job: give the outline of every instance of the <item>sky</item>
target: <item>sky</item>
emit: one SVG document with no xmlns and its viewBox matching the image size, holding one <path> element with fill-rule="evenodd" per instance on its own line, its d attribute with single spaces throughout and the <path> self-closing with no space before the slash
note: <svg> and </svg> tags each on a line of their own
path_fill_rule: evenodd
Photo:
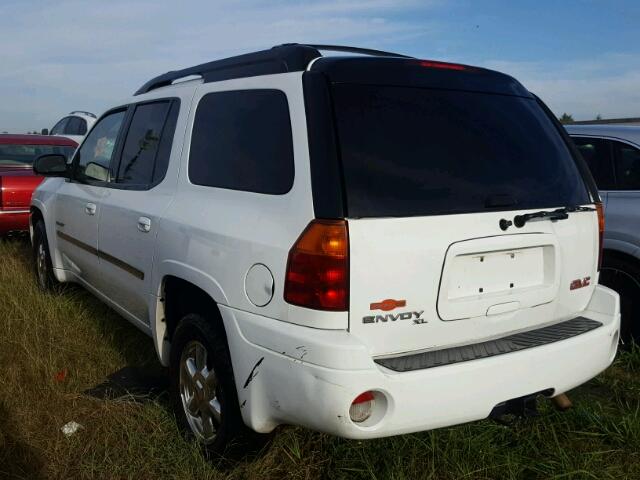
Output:
<svg viewBox="0 0 640 480">
<path fill-rule="evenodd" d="M 535 1 L 413 0 L 239 1 L 215 0 L 150 1 L 114 0 L 95 2 L 83 0 L 0 0 L 0 132 L 22 133 L 49 127 L 71 110 L 87 110 L 98 114 L 130 95 L 149 78 L 165 72 L 240 53 L 258 50 L 289 42 L 351 45 L 388 50 L 423 58 L 486 66 L 512 75 L 541 97 L 557 115 L 567 112 L 577 120 L 636 116 L 640 116 L 640 44 L 637 33 L 640 22 L 640 1 L 539 0 Z"/>
</svg>

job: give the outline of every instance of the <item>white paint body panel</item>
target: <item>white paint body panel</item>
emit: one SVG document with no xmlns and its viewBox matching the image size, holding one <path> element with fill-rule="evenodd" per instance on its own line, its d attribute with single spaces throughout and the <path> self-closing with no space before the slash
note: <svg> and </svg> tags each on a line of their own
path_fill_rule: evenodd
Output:
<svg viewBox="0 0 640 480">
<path fill-rule="evenodd" d="M 161 362 L 167 365 L 170 351 L 161 299 L 164 280 L 172 275 L 201 288 L 218 304 L 228 340 L 244 420 L 251 428 L 266 433 L 282 423 L 297 424 L 350 438 L 366 438 L 416 431 L 484 418 L 498 402 L 552 388 L 557 394 L 584 382 L 608 366 L 615 353 L 619 320 L 618 296 L 597 284 L 597 220 L 595 212 L 572 213 L 567 221 L 531 221 L 523 228 L 499 232 L 498 221 L 524 212 L 506 212 L 410 218 L 348 219 L 350 242 L 350 307 L 348 312 L 321 312 L 287 304 L 282 297 L 289 249 L 314 216 L 306 121 L 301 72 L 207 83 L 187 82 L 128 99 L 127 104 L 157 98 L 180 97 L 181 104 L 167 177 L 148 192 L 79 185 L 59 179 L 48 179 L 35 191 L 32 203 L 44 216 L 57 279 L 81 283 L 153 338 Z M 199 100 L 210 92 L 265 88 L 281 90 L 289 103 L 296 175 L 291 190 L 283 195 L 268 195 L 192 185 L 188 179 L 188 162 L 192 128 Z M 600 321 L 604 326 L 575 338 L 511 354 L 420 371 L 396 373 L 374 364 L 375 357 L 474 343 L 563 321 L 580 315 Z M 386 399 L 386 415 L 373 426 L 357 426 L 348 419 L 349 404 L 358 394 L 374 388 Z M 387 299 L 406 300 L 406 311 L 422 311 L 423 324 L 400 320 L 365 324 L 362 318 L 372 314 L 369 304 Z M 84 252 L 79 252 L 56 237 L 56 221 L 65 222 L 64 231 L 143 272 L 142 279 Z M 571 280 L 591 276 L 591 286 L 569 291 Z M 82 208 L 89 200 L 96 204 L 96 214 L 87 220 Z M 246 388 L 247 375 L 262 357 L 259 373 Z M 150 219 L 149 232 L 141 232 L 136 226 L 140 216 Z"/>
<path fill-rule="evenodd" d="M 479 338 L 497 336 L 575 317 L 583 310 L 591 298 L 597 277 L 597 216 L 595 212 L 570 213 L 570 219 L 559 221 L 530 221 L 521 229 L 513 227 L 501 235 L 496 227 L 501 218 L 511 218 L 520 211 L 407 218 L 349 220 L 350 250 L 350 332 L 368 345 L 372 355 L 387 355 L 469 343 Z M 494 257 L 486 262 L 500 264 L 506 261 L 496 259 L 511 253 L 515 254 L 514 262 L 522 261 L 523 272 L 511 267 L 490 271 L 470 266 L 468 257 Z M 422 317 L 427 323 L 416 324 L 411 320 L 363 323 L 365 316 L 405 311 L 423 311 Z M 406 306 L 390 312 L 371 311 L 369 304 L 389 299 L 406 300 Z M 593 282 L 589 287 L 569 291 L 571 280 L 590 276 Z M 472 296 L 467 290 L 474 285 L 485 289 Z M 537 254 L 525 255 L 526 249 L 537 249 Z M 498 305 L 511 304 L 505 311 Z"/>
</svg>

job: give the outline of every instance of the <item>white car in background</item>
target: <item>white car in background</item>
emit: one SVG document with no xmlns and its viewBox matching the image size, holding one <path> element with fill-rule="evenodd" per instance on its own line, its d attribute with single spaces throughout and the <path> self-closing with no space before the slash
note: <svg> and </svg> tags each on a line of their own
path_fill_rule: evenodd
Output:
<svg viewBox="0 0 640 480">
<path fill-rule="evenodd" d="M 92 113 L 84 111 L 73 111 L 57 122 L 52 128 L 49 135 L 64 136 L 73 140 L 79 144 L 91 127 L 96 121 L 96 115 Z"/>
</svg>

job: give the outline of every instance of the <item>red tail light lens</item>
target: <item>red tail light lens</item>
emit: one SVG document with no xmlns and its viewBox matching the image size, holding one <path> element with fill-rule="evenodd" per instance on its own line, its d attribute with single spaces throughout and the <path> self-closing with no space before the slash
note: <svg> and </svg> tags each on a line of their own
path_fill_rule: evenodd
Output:
<svg viewBox="0 0 640 480">
<path fill-rule="evenodd" d="M 595 206 L 597 212 L 599 232 L 599 244 L 598 267 L 598 271 L 600 270 L 602 262 L 603 250 L 603 238 L 605 227 L 605 219 L 603 207 L 602 203 L 596 203 Z"/>
<path fill-rule="evenodd" d="M 345 220 L 314 220 L 305 229 L 289 252 L 284 292 L 284 298 L 288 303 L 313 309 L 332 311 L 346 311 L 348 307 L 348 254 L 349 250 L 347 224 Z"/>
</svg>

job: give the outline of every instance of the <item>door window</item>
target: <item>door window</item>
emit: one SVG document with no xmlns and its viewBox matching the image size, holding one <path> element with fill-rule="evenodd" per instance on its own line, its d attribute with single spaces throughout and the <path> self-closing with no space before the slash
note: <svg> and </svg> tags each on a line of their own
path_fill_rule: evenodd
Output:
<svg viewBox="0 0 640 480">
<path fill-rule="evenodd" d="M 116 179 L 116 183 L 145 187 L 163 178 L 166 171 L 178 110 L 176 101 L 176 108 L 172 108 L 172 101 L 163 101 L 143 104 L 136 106 L 126 137 Z M 171 110 L 171 118 L 168 122 L 168 115 Z"/>
<path fill-rule="evenodd" d="M 71 135 L 85 135 L 87 130 L 87 126 L 85 120 L 79 117 L 70 117 L 69 121 L 64 130 L 66 134 Z"/>
<path fill-rule="evenodd" d="M 111 181 L 110 169 L 110 165 L 120 130 L 125 116 L 126 110 L 120 110 L 106 115 L 97 123 L 80 148 L 77 152 L 75 158 L 75 178 L 80 181 L 98 181 L 107 182 Z"/>
<path fill-rule="evenodd" d="M 61 135 L 64 133 L 65 129 L 66 126 L 69 121 L 70 117 L 65 117 L 55 124 L 50 133 L 52 135 Z"/>
<path fill-rule="evenodd" d="M 615 188 L 615 181 L 612 156 L 611 142 L 605 139 L 586 137 L 573 137 L 573 140 L 589 167 L 599 189 L 602 190 L 610 190 Z"/>
<path fill-rule="evenodd" d="M 615 154 L 617 185 L 617 190 L 640 190 L 640 149 L 625 143 L 616 141 L 612 141 Z"/>
</svg>

